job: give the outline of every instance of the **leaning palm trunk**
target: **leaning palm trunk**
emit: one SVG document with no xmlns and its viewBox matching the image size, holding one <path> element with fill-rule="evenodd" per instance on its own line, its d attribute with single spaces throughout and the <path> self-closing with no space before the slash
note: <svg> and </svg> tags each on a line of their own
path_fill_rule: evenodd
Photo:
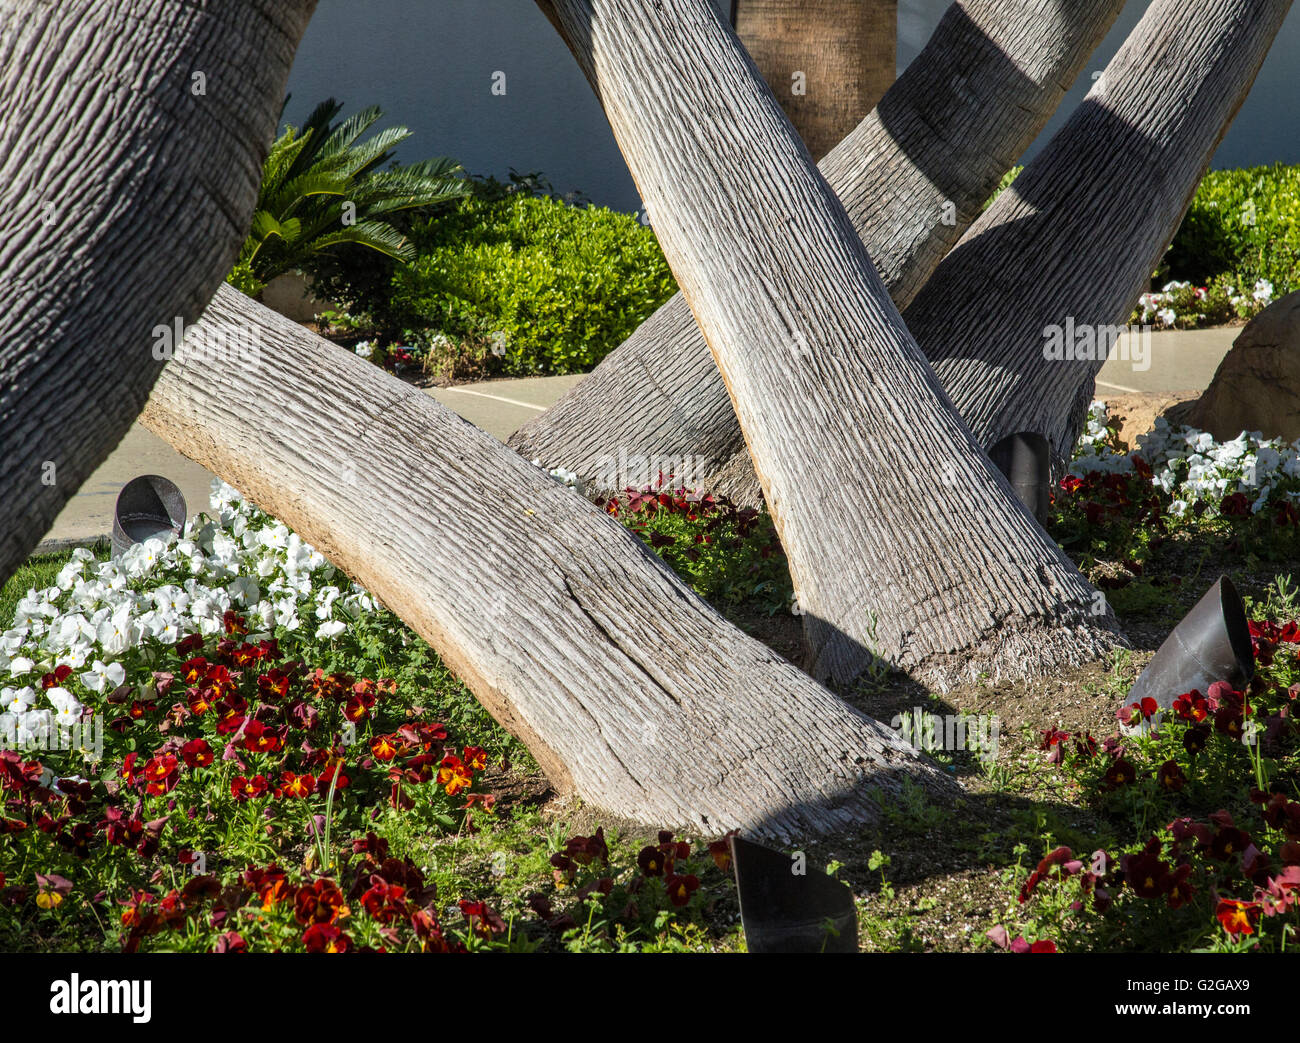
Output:
<svg viewBox="0 0 1300 1043">
<path fill-rule="evenodd" d="M 814 158 L 820 160 L 868 114 L 895 78 L 897 0 L 739 0 L 734 5 L 736 32 Z"/>
<path fill-rule="evenodd" d="M 952 5 L 925 49 L 886 94 L 875 111 L 821 163 L 822 171 L 845 207 L 897 306 L 904 307 L 972 222 L 1005 173 L 1042 128 L 1123 5 L 1121 0 L 1045 4 L 1040 0 L 966 0 Z M 515 434 L 509 443 L 527 456 L 573 470 L 593 488 L 609 491 L 654 480 L 659 469 L 698 484 L 745 446 L 724 386 L 685 299 L 679 294 L 647 321 L 567 396 Z"/>
<path fill-rule="evenodd" d="M 375 594 L 431 644 L 500 723 L 527 745 L 556 787 L 627 819 L 716 833 L 734 827 L 787 839 L 876 821 L 881 806 L 907 782 L 946 795 L 954 790 L 933 765 L 917 757 L 892 731 L 856 711 L 718 615 L 616 521 L 426 395 L 228 288 L 222 286 L 184 349 L 160 376 L 142 417 L 144 424 L 284 521 Z"/>
<path fill-rule="evenodd" d="M 1069 457 L 1081 431 L 1101 364 L 1178 226 L 1213 153 L 1247 93 L 1290 4 L 1279 0 L 1229 0 L 1193 8 L 1175 0 L 1156 0 L 1076 113 L 967 233 L 902 315 L 955 405 L 986 449 L 1014 432 L 1035 431 L 1047 436 L 1059 468 Z M 711 490 L 748 506 L 761 502 L 763 492 L 748 455 L 742 448 L 705 483 Z M 1150 358 L 1134 358 L 1136 366 L 1150 365 Z"/>
<path fill-rule="evenodd" d="M 1021 505 L 961 422 L 903 324 L 845 211 L 812 162 L 743 48 L 704 0 L 665 0 L 651 9 L 630 0 L 552 0 L 547 4 L 598 92 L 627 162 L 657 219 L 659 240 L 725 381 L 789 560 L 805 621 L 813 676 L 849 681 L 878 653 L 939 686 L 984 670 L 996 673 L 1040 672 L 1099 655 L 1116 643 L 1113 616 L 1094 613 L 1094 591 Z"/>
<path fill-rule="evenodd" d="M 6 578 L 49 528 L 57 513 L 129 429 L 163 364 L 165 343 L 153 331 L 195 319 L 235 258 L 256 198 L 262 158 L 271 139 L 296 45 L 315 5 L 313 0 L 229 2 L 210 6 L 175 0 L 143 4 L 112 4 L 87 0 L 27 0 L 0 4 L 0 244 L 0 323 L 6 334 L 0 356 L 0 577 Z"/>
<path fill-rule="evenodd" d="M 1176 230 L 1218 144 L 1246 96 L 1291 4 L 1289 0 L 1218 0 L 1190 5 L 1182 0 L 1156 0 L 1073 117 L 973 227 L 903 314 L 959 411 L 985 447 L 1018 430 L 1044 433 L 1060 459 L 1067 459 L 1081 431 L 1098 372 L 1119 324 L 1124 324 Z M 1151 359 L 1128 359 L 1141 368 Z"/>
</svg>

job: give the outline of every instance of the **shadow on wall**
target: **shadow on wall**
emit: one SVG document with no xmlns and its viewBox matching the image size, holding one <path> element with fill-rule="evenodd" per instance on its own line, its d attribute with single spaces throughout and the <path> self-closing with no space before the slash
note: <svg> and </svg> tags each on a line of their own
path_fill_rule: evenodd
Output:
<svg viewBox="0 0 1300 1043">
<path fill-rule="evenodd" d="M 414 135 L 397 150 L 397 159 L 409 163 L 435 154 L 455 157 L 471 172 L 505 177 L 511 169 L 544 174 L 558 193 L 580 191 L 597 203 L 632 213 L 641 201 L 594 94 L 554 29 L 531 0 L 367 0 L 321 0 L 298 51 L 289 82 L 292 99 L 284 116 L 290 122 L 301 122 L 317 102 L 332 95 L 346 102 L 348 114 L 373 103 L 384 109 L 387 125 L 407 125 Z M 723 17 L 729 16 L 730 0 L 713 0 Z"/>
<path fill-rule="evenodd" d="M 343 0 L 321 0 L 298 52 L 288 86 L 293 96 L 285 117 L 299 123 L 316 103 L 330 95 L 346 101 L 349 112 L 374 103 L 383 108 L 390 123 L 408 125 L 415 134 L 398 151 L 398 159 L 411 162 L 436 153 L 454 156 L 472 172 L 505 176 L 512 167 L 523 172 L 541 171 L 559 192 L 581 191 L 596 203 L 631 212 L 640 208 L 640 199 L 597 102 L 571 55 L 535 4 L 516 0 L 371 0 L 363 5 Z M 1292 104 L 1291 64 L 1300 53 L 1300 10 L 1292 10 L 1252 91 L 1212 163 L 1217 168 L 1283 161 L 1300 163 L 1300 109 Z M 899 67 L 916 55 L 948 6 L 945 0 L 899 0 Z M 1145 0 L 1131 0 L 1089 66 L 1100 72 L 1145 9 Z M 1092 84 L 1086 73 L 1027 154 L 1032 155 L 1061 125 Z M 729 16 L 730 0 L 713 0 L 723 17 Z"/>
</svg>

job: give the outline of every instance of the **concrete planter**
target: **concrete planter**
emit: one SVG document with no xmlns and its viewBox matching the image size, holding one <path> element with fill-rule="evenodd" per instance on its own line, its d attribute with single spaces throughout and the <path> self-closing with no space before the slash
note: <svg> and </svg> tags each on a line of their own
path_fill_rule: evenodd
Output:
<svg viewBox="0 0 1300 1043">
<path fill-rule="evenodd" d="M 330 302 L 315 298 L 311 293 L 311 283 L 309 277 L 293 271 L 276 277 L 266 284 L 260 299 L 263 304 L 287 318 L 300 323 L 316 322 L 321 313 L 334 307 Z"/>
</svg>

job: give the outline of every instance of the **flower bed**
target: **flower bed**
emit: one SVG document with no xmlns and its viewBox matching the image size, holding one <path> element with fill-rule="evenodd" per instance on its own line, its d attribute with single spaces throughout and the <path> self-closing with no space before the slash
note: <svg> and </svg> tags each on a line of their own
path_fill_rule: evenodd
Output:
<svg viewBox="0 0 1300 1043">
<path fill-rule="evenodd" d="M 1221 275 L 1213 278 L 1206 285 L 1196 286 L 1189 282 L 1176 280 L 1166 283 L 1160 290 L 1142 294 L 1130 319 L 1131 324 L 1157 324 L 1164 328 L 1190 329 L 1225 324 L 1240 320 L 1249 320 L 1274 301 L 1275 295 L 1274 285 L 1266 279 L 1258 279 L 1249 290 L 1232 276 Z"/>
<path fill-rule="evenodd" d="M 1055 845 L 1031 870 L 1022 861 L 1007 872 L 1007 881 L 1019 890 L 1007 921 L 988 932 L 993 944 L 1019 952 L 1118 946 L 1165 950 L 1282 951 L 1300 941 L 1300 802 L 1291 799 L 1300 763 L 1300 748 L 1292 714 L 1300 687 L 1300 624 L 1256 620 L 1250 625 L 1259 671 L 1244 692 L 1223 683 L 1178 695 L 1167 715 L 1149 698 L 1119 710 L 1119 720 L 1130 730 L 1099 743 L 1090 733 L 1044 729 L 1040 746 L 1048 762 L 1060 766 L 1085 800 L 1097 806 L 1116 827 L 1110 840 L 1089 853 Z M 1028 943 L 1051 944 L 1050 950 L 1025 948 Z"/>
<path fill-rule="evenodd" d="M 549 858 L 554 888 L 528 896 L 528 924 L 513 930 L 490 904 L 464 892 L 473 882 L 451 875 L 456 901 L 440 898 L 438 866 L 416 864 L 441 837 L 453 845 L 494 821 L 496 797 L 484 783 L 500 761 L 527 756 L 489 720 L 421 642 L 363 590 L 343 581 L 320 553 L 225 486 L 215 489 L 212 516 L 191 522 L 182 538 L 136 545 L 114 562 L 75 550 L 51 586 L 27 592 L 0 640 L 4 737 L 0 739 L 0 936 L 5 946 L 181 951 L 459 951 L 488 948 L 603 948 L 607 926 L 625 946 L 671 947 L 700 934 L 701 909 L 729 889 L 721 873 L 696 862 L 689 843 L 661 835 L 658 857 L 614 869 L 602 833 L 565 840 Z"/>
<path fill-rule="evenodd" d="M 518 794 L 546 789 L 521 747 L 504 734 L 416 636 L 291 532 L 224 488 L 180 539 L 138 546 L 114 563 L 75 551 L 50 583 L 18 599 L 12 626 L 0 636 L 0 691 L 10 751 L 0 754 L 0 943 L 9 948 L 225 951 L 695 950 L 739 947 L 735 891 L 717 841 L 572 828 Z M 1247 690 L 1188 693 L 1154 730 L 1097 741 L 1102 730 L 1023 721 L 1043 733 L 1040 769 L 1058 778 L 1089 829 L 1053 830 L 1050 815 L 1009 834 L 999 825 L 985 864 L 996 864 L 1011 898 L 999 917 L 974 914 L 975 935 L 1016 952 L 1115 948 L 1282 948 L 1296 919 L 1296 737 L 1289 717 L 1300 674 L 1297 600 L 1283 575 L 1251 612 L 1262 674 Z M 1130 451 L 1100 404 L 1094 404 L 1076 459 L 1056 492 L 1049 528 L 1126 619 L 1150 619 L 1178 600 L 1170 548 L 1227 548 L 1239 558 L 1293 560 L 1300 449 L 1247 435 L 1222 445 L 1200 432 L 1161 425 Z M 685 490 L 668 478 L 603 504 L 715 605 L 772 613 L 792 607 L 789 576 L 769 515 Z M 837 847 L 825 853 L 862 895 L 866 945 L 915 948 L 905 890 L 909 829 L 940 822 L 961 833 L 962 823 L 904 793 L 903 812 L 884 807 L 886 832 L 862 840 L 861 856 Z M 973 786 L 1020 799 L 1042 780 L 1001 781 L 1006 763 L 968 767 L 949 757 L 949 769 L 976 771 Z M 1097 698 L 1113 707 L 1132 678 L 1117 664 Z M 62 727 L 73 739 L 68 750 L 24 748 Z M 1142 721 L 1149 706 L 1126 709 L 1129 724 Z M 576 487 L 575 476 L 556 470 L 554 480 Z M 983 853 L 978 835 L 960 841 Z"/>
</svg>

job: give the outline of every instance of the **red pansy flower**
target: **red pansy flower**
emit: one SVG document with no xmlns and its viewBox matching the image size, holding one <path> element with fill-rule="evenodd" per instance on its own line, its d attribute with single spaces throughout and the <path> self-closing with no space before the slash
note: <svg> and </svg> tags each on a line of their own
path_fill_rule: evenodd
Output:
<svg viewBox="0 0 1300 1043">
<path fill-rule="evenodd" d="M 1221 899 L 1216 909 L 1216 917 L 1229 935 L 1253 935 L 1260 910 L 1259 904 L 1255 902 L 1247 902 L 1230 899 Z"/>
<path fill-rule="evenodd" d="M 263 796 L 267 792 L 268 784 L 264 776 L 259 774 L 250 779 L 243 776 L 236 776 L 231 783 L 231 793 L 237 800 L 242 801 Z"/>
<path fill-rule="evenodd" d="M 352 945 L 347 935 L 335 925 L 328 923 L 314 923 L 305 930 L 302 940 L 308 953 L 345 953 L 351 951 Z"/>
<path fill-rule="evenodd" d="M 669 875 L 665 881 L 665 886 L 669 898 L 674 906 L 684 906 L 689 901 L 691 896 L 700 887 L 698 878 L 692 874 L 677 875 Z"/>
<path fill-rule="evenodd" d="M 195 738 L 185 743 L 181 749 L 182 758 L 190 768 L 205 767 L 213 763 L 214 755 L 208 743 L 203 738 Z"/>
<path fill-rule="evenodd" d="M 316 781 L 311 774 L 298 775 L 290 771 L 284 771 L 281 776 L 281 783 L 277 790 L 278 794 L 288 798 L 306 798 L 314 792 Z"/>
</svg>

